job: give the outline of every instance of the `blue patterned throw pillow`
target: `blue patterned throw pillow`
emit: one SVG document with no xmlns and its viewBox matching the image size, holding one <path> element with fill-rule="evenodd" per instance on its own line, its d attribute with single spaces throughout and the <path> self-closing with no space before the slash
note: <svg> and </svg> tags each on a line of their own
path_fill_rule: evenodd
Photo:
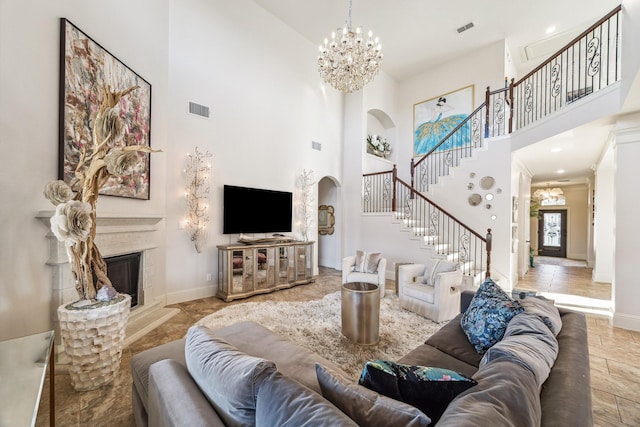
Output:
<svg viewBox="0 0 640 427">
<path fill-rule="evenodd" d="M 358 384 L 396 400 L 404 402 L 419 409 L 431 419 L 432 425 L 436 423 L 451 401 L 460 393 L 476 385 L 476 381 L 457 372 L 441 368 L 406 365 L 384 360 L 368 361 L 364 367 Z"/>
<path fill-rule="evenodd" d="M 524 311 L 524 309 L 519 302 L 512 299 L 494 282 L 488 277 L 477 291 L 468 308 L 461 318 L 461 326 L 467 337 L 478 353 L 482 354 L 503 338 L 508 322 L 516 315 Z"/>
</svg>

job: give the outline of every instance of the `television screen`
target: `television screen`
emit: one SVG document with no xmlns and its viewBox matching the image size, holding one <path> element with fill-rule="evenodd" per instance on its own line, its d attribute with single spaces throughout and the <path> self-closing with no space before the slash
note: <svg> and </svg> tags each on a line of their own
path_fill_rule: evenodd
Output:
<svg viewBox="0 0 640 427">
<path fill-rule="evenodd" d="M 223 234 L 250 233 L 290 232 L 292 227 L 292 193 L 279 191 L 224 185 L 223 224 Z"/>
</svg>

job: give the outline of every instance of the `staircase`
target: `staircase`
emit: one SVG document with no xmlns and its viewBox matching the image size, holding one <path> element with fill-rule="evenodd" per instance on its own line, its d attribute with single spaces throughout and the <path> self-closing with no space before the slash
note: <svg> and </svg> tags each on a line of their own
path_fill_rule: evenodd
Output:
<svg viewBox="0 0 640 427">
<path fill-rule="evenodd" d="M 429 152 L 415 162 L 411 158 L 410 167 L 411 182 L 407 183 L 398 177 L 396 166 L 389 170 L 363 175 L 362 206 L 363 212 L 392 213 L 393 221 L 400 225 L 401 231 L 410 233 L 412 239 L 419 239 L 422 248 L 429 250 L 432 256 L 458 262 L 465 278 L 465 286 L 476 285 L 491 274 L 491 228 L 486 234 L 473 230 L 428 197 L 430 187 L 459 167 L 463 159 L 472 158 L 479 149 L 485 149 L 493 138 L 513 133 L 564 109 L 579 99 L 586 97 L 619 81 L 621 77 L 621 65 L 620 60 L 621 10 L 619 6 L 577 37 L 545 62 L 518 81 L 513 80 L 503 88 L 492 91 L 487 86 L 484 102 L 447 135 Z"/>
</svg>

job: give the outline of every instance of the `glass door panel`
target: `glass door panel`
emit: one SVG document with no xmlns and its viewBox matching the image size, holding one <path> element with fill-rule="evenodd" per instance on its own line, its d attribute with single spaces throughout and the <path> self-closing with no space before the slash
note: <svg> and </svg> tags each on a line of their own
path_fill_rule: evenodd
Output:
<svg viewBox="0 0 640 427">
<path fill-rule="evenodd" d="M 566 257 L 567 220 L 567 210 L 542 210 L 538 227 L 539 241 L 539 255 L 544 256 Z"/>
</svg>

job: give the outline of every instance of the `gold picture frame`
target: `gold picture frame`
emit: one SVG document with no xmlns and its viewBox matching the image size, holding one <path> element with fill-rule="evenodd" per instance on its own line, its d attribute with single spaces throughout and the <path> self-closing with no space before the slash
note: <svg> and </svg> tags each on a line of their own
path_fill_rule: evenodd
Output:
<svg viewBox="0 0 640 427">
<path fill-rule="evenodd" d="M 331 235 L 334 233 L 335 217 L 335 210 L 333 206 L 329 205 L 320 205 L 318 212 L 318 233 L 321 235 Z"/>
</svg>

